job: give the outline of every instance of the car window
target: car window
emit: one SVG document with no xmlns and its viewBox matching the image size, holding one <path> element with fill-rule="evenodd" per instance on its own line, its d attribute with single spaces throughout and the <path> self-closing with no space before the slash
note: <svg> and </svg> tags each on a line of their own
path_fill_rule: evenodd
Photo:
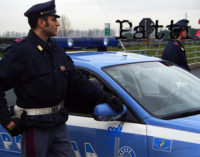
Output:
<svg viewBox="0 0 200 157">
<path fill-rule="evenodd" d="M 93 117 L 94 104 L 91 104 L 86 101 L 88 100 L 83 100 L 85 99 L 77 95 L 78 99 L 72 101 L 71 105 L 69 105 L 69 108 L 70 114 L 80 116 Z M 100 80 L 96 73 L 91 72 L 85 69 L 78 69 L 80 70 L 87 76 L 89 80 L 95 83 L 100 86 L 103 90 L 113 95 L 116 95 L 113 93 L 116 93 Z M 133 112 L 128 109 L 127 112 L 126 116 L 125 116 L 118 120 L 120 120 L 124 121 L 129 122 L 141 123 L 141 120 Z M 117 78 L 120 79 L 124 79 L 122 78 Z"/>
<path fill-rule="evenodd" d="M 200 86 L 200 80 L 191 74 L 180 68 L 179 67 L 170 65 L 163 62 L 147 62 L 143 63 L 138 63 L 122 65 L 104 68 L 104 71 L 111 77 L 131 96 L 137 101 L 138 101 L 141 106 L 151 114 L 155 116 L 162 117 L 172 114 L 194 110 L 200 107 L 200 103 L 199 105 L 200 98 L 198 94 L 200 92 L 200 88 L 196 88 Z"/>
<path fill-rule="evenodd" d="M 13 89 L 11 89 L 7 91 L 6 94 L 7 104 L 8 106 L 12 106 L 16 104 L 16 96 Z"/>
</svg>

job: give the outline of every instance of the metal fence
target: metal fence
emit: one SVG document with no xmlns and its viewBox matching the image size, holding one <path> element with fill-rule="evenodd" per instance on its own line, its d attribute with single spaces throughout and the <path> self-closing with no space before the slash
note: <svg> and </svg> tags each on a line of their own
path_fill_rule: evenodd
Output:
<svg viewBox="0 0 200 157">
<path fill-rule="evenodd" d="M 200 46 L 192 46 L 190 47 L 186 47 L 185 46 L 187 59 L 189 63 L 195 63 L 200 62 Z M 163 50 L 165 49 L 163 48 L 158 48 L 156 49 L 149 49 L 133 50 L 127 50 L 127 52 L 133 53 L 137 53 L 147 55 L 153 56 L 161 58 Z"/>
<path fill-rule="evenodd" d="M 186 53 L 188 61 L 194 63 L 200 62 L 200 46 L 195 46 L 191 47 L 187 47 L 186 49 Z"/>
<path fill-rule="evenodd" d="M 9 44 L 0 44 L 0 52 L 4 50 L 5 48 L 9 46 Z"/>
<path fill-rule="evenodd" d="M 200 46 L 188 46 L 190 47 L 185 47 L 186 51 L 186 55 L 187 57 L 188 63 L 196 63 L 200 62 Z M 163 50 L 165 49 L 163 48 L 158 48 L 160 47 L 153 49 L 147 49 L 131 50 L 127 50 L 127 52 L 136 53 L 147 55 L 153 56 L 161 58 Z M 0 44 L 0 51 L 4 49 L 9 45 L 7 44 Z"/>
</svg>

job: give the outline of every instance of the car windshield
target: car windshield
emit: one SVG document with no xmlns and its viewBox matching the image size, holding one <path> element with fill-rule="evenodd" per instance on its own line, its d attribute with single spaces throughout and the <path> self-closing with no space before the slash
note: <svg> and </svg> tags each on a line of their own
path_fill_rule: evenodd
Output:
<svg viewBox="0 0 200 157">
<path fill-rule="evenodd" d="M 132 97 L 147 111 L 154 116 L 158 117 L 163 118 L 176 115 L 180 115 L 180 113 L 186 113 L 190 111 L 196 111 L 200 109 L 200 95 L 199 97 L 200 89 L 200 80 L 188 72 L 182 69 L 167 62 L 144 62 L 142 63 L 137 63 L 107 67 L 103 69 L 107 74 L 111 77 Z"/>
</svg>

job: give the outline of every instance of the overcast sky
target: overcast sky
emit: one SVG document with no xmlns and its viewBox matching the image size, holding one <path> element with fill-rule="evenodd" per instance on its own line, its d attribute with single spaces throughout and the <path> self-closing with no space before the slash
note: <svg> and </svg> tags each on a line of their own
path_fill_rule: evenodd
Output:
<svg viewBox="0 0 200 157">
<path fill-rule="evenodd" d="M 198 21 L 200 18 L 200 0 L 56 0 L 56 8 L 59 15 L 64 15 L 68 17 L 71 23 L 71 29 L 78 29 L 82 30 L 99 28 L 100 29 L 104 29 L 104 23 L 111 22 L 111 27 L 119 31 L 119 24 L 114 21 L 119 20 L 128 20 L 133 23 L 133 27 L 137 26 L 140 21 L 144 18 L 149 17 L 154 21 L 159 19 L 159 24 L 164 26 L 169 25 L 171 20 L 177 21 L 186 17 L 187 13 L 187 19 L 191 22 L 188 24 L 194 28 L 200 28 L 200 25 L 198 25 Z M 1 23 L 0 30 L 0 34 L 7 31 L 11 31 L 26 32 L 29 30 L 29 26 L 27 23 L 27 18 L 23 15 L 25 11 L 33 5 L 42 2 L 47 2 L 44 0 L 1 0 L 0 11 L 0 19 Z"/>
</svg>

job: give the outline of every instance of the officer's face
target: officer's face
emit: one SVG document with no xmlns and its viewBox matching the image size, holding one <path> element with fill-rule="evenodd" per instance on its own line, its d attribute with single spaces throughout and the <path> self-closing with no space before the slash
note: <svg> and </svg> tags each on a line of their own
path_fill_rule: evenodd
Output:
<svg viewBox="0 0 200 157">
<path fill-rule="evenodd" d="M 57 30 L 59 25 L 60 26 L 59 22 L 58 22 L 56 17 L 54 16 L 48 16 L 46 21 L 45 19 L 45 24 L 46 22 L 44 29 L 43 29 L 47 36 L 48 35 L 49 37 L 53 36 L 56 36 L 57 34 Z"/>
<path fill-rule="evenodd" d="M 186 38 L 187 34 L 187 31 L 185 29 L 181 31 L 182 38 Z"/>
</svg>

